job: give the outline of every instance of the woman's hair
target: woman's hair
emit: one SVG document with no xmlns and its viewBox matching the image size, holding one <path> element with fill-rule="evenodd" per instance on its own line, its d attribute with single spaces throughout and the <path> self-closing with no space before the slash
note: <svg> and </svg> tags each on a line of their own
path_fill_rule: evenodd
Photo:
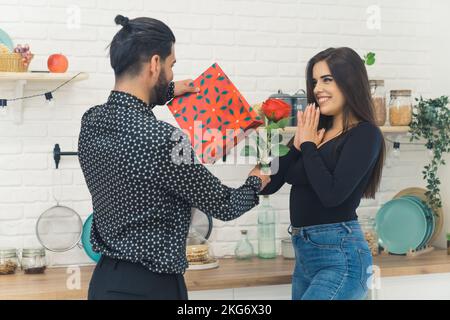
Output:
<svg viewBox="0 0 450 320">
<path fill-rule="evenodd" d="M 148 61 L 153 55 L 159 55 L 163 62 L 171 53 L 173 44 L 175 43 L 175 36 L 169 27 L 161 21 L 151 18 L 143 17 L 132 19 L 131 20 L 121 15 L 117 15 L 115 19 L 115 23 L 122 26 L 122 29 L 116 33 L 110 45 L 110 63 L 117 78 L 125 74 L 132 76 L 137 76 L 140 72 L 142 67 L 142 63 Z"/>
<path fill-rule="evenodd" d="M 308 63 L 306 73 L 308 103 L 314 103 L 319 106 L 314 93 L 313 70 L 315 64 L 322 61 L 326 62 L 331 72 L 333 78 L 345 98 L 345 103 L 343 113 L 343 132 L 349 131 L 351 116 L 360 122 L 362 121 L 370 123 L 377 127 L 375 120 L 373 104 L 367 71 L 364 62 L 361 58 L 353 49 L 345 47 L 340 48 L 330 48 L 323 51 L 314 56 Z M 385 157 L 385 142 L 382 138 L 382 146 L 371 177 L 363 195 L 366 198 L 374 198 L 380 184 Z M 331 128 L 333 116 L 321 115 L 319 129 L 324 128 L 327 130 Z"/>
</svg>

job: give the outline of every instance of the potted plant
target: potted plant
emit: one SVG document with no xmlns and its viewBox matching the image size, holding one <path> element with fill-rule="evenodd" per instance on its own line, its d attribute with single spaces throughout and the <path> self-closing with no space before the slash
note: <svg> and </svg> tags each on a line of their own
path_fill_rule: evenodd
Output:
<svg viewBox="0 0 450 320">
<path fill-rule="evenodd" d="M 440 192 L 440 180 L 438 176 L 438 170 L 440 165 L 447 164 L 443 158 L 444 154 L 450 152 L 450 121 L 449 96 L 443 96 L 435 99 L 416 99 L 418 102 L 413 111 L 413 118 L 410 127 L 411 141 L 418 140 L 422 138 L 426 140 L 426 146 L 432 154 L 431 162 L 424 167 L 423 178 L 427 183 L 427 191 L 426 195 L 430 205 L 433 209 L 442 208 Z"/>
<path fill-rule="evenodd" d="M 363 60 L 366 65 L 371 66 L 375 64 L 376 60 L 376 54 L 373 52 L 369 52 L 365 55 Z"/>
</svg>

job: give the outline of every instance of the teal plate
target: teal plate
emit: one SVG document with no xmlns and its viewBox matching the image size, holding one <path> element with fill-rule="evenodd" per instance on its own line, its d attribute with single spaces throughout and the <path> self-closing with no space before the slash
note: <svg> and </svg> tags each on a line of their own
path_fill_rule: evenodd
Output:
<svg viewBox="0 0 450 320">
<path fill-rule="evenodd" d="M 7 33 L 1 29 L 0 30 L 0 43 L 4 44 L 7 48 L 8 47 L 12 54 L 14 48 L 13 42 Z"/>
<path fill-rule="evenodd" d="M 90 241 L 90 235 L 92 226 L 93 218 L 93 214 L 91 214 L 87 219 L 83 225 L 82 240 L 83 247 L 86 253 L 93 261 L 97 262 L 100 260 L 101 254 L 98 253 L 93 251 Z"/>
<path fill-rule="evenodd" d="M 421 207 L 416 203 L 410 200 L 399 198 L 387 202 L 378 212 L 376 216 L 376 227 L 381 246 L 391 253 L 396 254 L 405 254 L 411 250 L 416 250 L 422 243 L 427 233 L 428 225 L 425 215 Z"/>
<path fill-rule="evenodd" d="M 414 196 L 403 196 L 402 199 L 406 199 L 406 200 L 415 202 L 416 203 L 421 207 L 422 211 L 425 216 L 427 220 L 427 231 L 425 236 L 422 242 L 418 247 L 417 249 L 421 249 L 425 248 L 433 234 L 433 229 L 434 221 L 432 217 L 432 215 L 428 207 L 418 198 Z"/>
<path fill-rule="evenodd" d="M 400 198 L 404 198 L 412 200 L 417 203 L 422 207 L 422 209 L 426 215 L 428 226 L 427 235 L 423 242 L 419 247 L 420 248 L 425 248 L 427 244 L 428 245 L 430 240 L 434 234 L 434 233 L 436 229 L 436 219 L 433 212 L 430 207 L 419 198 L 415 196 L 410 195 L 408 196 L 403 196 Z"/>
</svg>

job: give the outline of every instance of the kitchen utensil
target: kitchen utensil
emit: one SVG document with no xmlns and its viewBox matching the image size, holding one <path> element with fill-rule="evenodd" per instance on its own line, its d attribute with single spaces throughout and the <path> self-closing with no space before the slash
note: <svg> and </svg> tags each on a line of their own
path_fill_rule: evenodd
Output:
<svg viewBox="0 0 450 320">
<path fill-rule="evenodd" d="M 418 188 L 414 187 L 412 188 L 408 188 L 401 191 L 394 196 L 393 199 L 397 199 L 403 196 L 408 195 L 414 196 L 421 200 L 425 203 L 431 208 L 428 202 L 426 194 L 427 190 L 423 188 Z M 436 210 L 432 210 L 435 220 L 435 229 L 429 243 L 433 243 L 441 233 L 443 228 L 444 218 L 443 208 L 439 208 Z"/>
<path fill-rule="evenodd" d="M 416 250 L 423 241 L 426 235 L 427 229 L 427 221 L 424 213 L 418 204 L 407 199 L 398 198 L 387 202 L 378 212 L 376 218 L 376 227 L 379 238 L 380 245 L 389 252 L 395 254 L 405 254 L 412 250 Z"/>
<path fill-rule="evenodd" d="M 83 224 L 81 218 L 77 212 L 70 208 L 59 204 L 59 200 L 55 196 L 55 192 L 53 192 L 53 197 L 56 202 L 55 206 L 47 210 L 41 214 L 37 221 L 35 231 L 38 240 L 45 249 L 54 252 L 65 252 L 77 246 L 81 249 L 80 239 L 81 239 Z M 59 182 L 61 179 L 61 174 L 59 171 Z M 62 193 L 62 184 L 58 183 L 60 186 Z M 55 181 L 55 175 L 51 179 Z"/>
<path fill-rule="evenodd" d="M 65 252 L 73 248 L 78 245 L 81 237 L 83 225 L 81 218 L 73 209 L 57 204 L 57 205 L 45 211 L 39 218 L 36 225 L 36 234 L 39 241 L 44 248 L 53 252 Z"/>
<path fill-rule="evenodd" d="M 192 208 L 191 213 L 191 217 L 190 230 L 194 230 L 201 235 L 204 239 L 208 240 L 211 234 L 213 226 L 213 222 L 212 217 L 208 215 L 196 208 Z"/>
<path fill-rule="evenodd" d="M 92 246 L 90 242 L 90 236 L 93 220 L 93 214 L 91 214 L 86 220 L 83 226 L 83 230 L 81 239 L 82 241 L 83 247 L 86 253 L 93 261 L 97 262 L 100 260 L 101 254 L 94 251 L 93 252 Z"/>
<path fill-rule="evenodd" d="M 293 95 L 292 96 L 292 116 L 292 120 L 291 125 L 296 127 L 297 125 L 297 111 L 303 111 L 306 107 L 308 103 L 307 100 L 307 96 L 305 90 L 301 89 L 300 89 Z"/>
<path fill-rule="evenodd" d="M 4 44 L 10 51 L 12 53 L 14 49 L 14 47 L 12 39 L 10 37 L 4 30 L 0 29 L 0 43 Z"/>
</svg>

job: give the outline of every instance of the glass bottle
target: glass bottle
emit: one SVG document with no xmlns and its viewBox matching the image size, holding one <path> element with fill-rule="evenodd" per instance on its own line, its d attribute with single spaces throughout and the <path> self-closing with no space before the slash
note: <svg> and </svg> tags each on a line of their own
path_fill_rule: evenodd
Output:
<svg viewBox="0 0 450 320">
<path fill-rule="evenodd" d="M 363 217 L 359 219 L 360 224 L 366 240 L 369 246 L 369 248 L 372 254 L 372 256 L 376 256 L 379 254 L 379 250 L 378 237 L 376 230 L 376 223 L 374 218 L 368 217 Z"/>
<path fill-rule="evenodd" d="M 10 248 L 3 248 L 5 249 L 0 249 L 0 275 L 7 275 L 14 274 L 19 264 L 17 253 L 16 249 Z"/>
<path fill-rule="evenodd" d="M 411 90 L 393 90 L 390 95 L 391 97 L 389 105 L 389 120 L 391 126 L 409 126 L 412 120 L 412 101 L 411 94 L 412 94 Z"/>
<path fill-rule="evenodd" d="M 242 260 L 247 259 L 251 259 L 254 253 L 253 247 L 251 243 L 249 242 L 248 238 L 248 234 L 247 230 L 241 230 L 241 238 L 239 242 L 237 244 L 235 250 L 235 255 L 237 259 Z"/>
<path fill-rule="evenodd" d="M 374 110 L 375 121 L 378 126 L 384 126 L 386 122 L 387 117 L 386 100 L 386 94 L 384 86 L 384 80 L 370 80 L 369 82 L 371 91 Z"/>
<path fill-rule="evenodd" d="M 258 213 L 258 257 L 266 259 L 275 258 L 276 256 L 275 226 L 275 211 L 270 204 L 268 196 L 263 196 L 263 201 Z"/>
<path fill-rule="evenodd" d="M 27 248 L 22 250 L 22 259 L 21 264 L 25 274 L 40 274 L 44 273 L 47 266 L 46 260 L 45 249 L 43 248 Z"/>
</svg>

